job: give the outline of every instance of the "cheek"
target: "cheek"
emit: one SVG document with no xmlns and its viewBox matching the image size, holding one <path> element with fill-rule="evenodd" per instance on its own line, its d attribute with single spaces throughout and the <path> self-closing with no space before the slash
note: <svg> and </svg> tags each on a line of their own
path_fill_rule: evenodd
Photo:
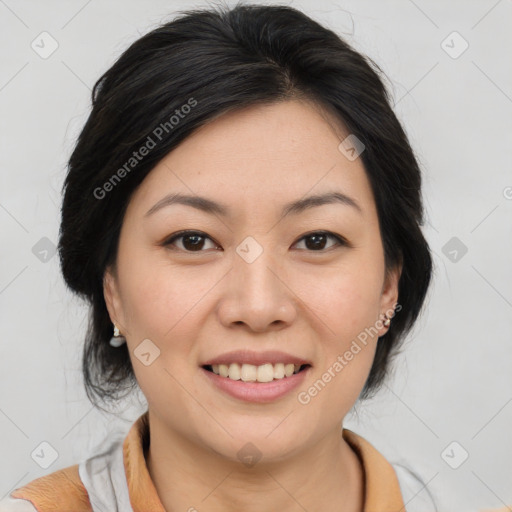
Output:
<svg viewBox="0 0 512 512">
<path fill-rule="evenodd" d="M 172 264 L 164 251 L 133 247 L 123 253 L 131 255 L 119 261 L 119 275 L 122 286 L 122 301 L 128 324 L 127 332 L 130 333 L 132 349 L 145 338 L 153 340 L 160 348 L 165 358 L 181 353 L 181 358 L 187 358 L 193 347 L 194 342 L 204 321 L 205 308 L 208 303 L 208 296 L 223 275 L 217 270 L 209 270 L 206 265 L 187 266 Z M 172 351 L 165 351 L 166 347 L 172 347 Z"/>
<path fill-rule="evenodd" d="M 178 383 L 186 378 L 189 367 L 186 362 L 193 359 L 194 341 L 197 337 L 199 327 L 201 323 L 197 318 L 198 308 L 196 307 L 207 290 L 206 283 L 193 282 L 175 269 L 167 265 L 160 266 L 147 259 L 133 258 L 134 264 L 124 265 L 124 275 L 120 275 L 120 279 L 123 283 L 122 300 L 128 323 L 130 356 L 136 379 L 149 403 L 155 405 L 167 400 L 172 401 L 175 406 L 186 410 L 183 393 Z M 145 364 L 142 358 L 142 353 L 149 353 L 149 365 Z M 166 394 L 160 391 L 167 390 Z"/>
<path fill-rule="evenodd" d="M 310 387 L 301 390 L 303 395 L 298 396 L 300 404 L 308 404 L 310 417 L 323 417 L 323 421 L 330 423 L 338 422 L 350 409 L 357 399 L 369 374 L 373 361 L 378 340 L 371 328 L 375 322 L 375 313 L 378 309 L 378 287 L 371 276 L 345 272 L 330 280 L 324 281 L 323 286 L 318 284 L 308 296 L 308 308 L 313 308 L 320 319 L 324 335 L 319 337 L 317 355 L 319 359 Z"/>
<path fill-rule="evenodd" d="M 134 337 L 146 337 L 155 339 L 160 344 L 169 339 L 175 339 L 175 335 L 182 331 L 190 320 L 190 313 L 201 298 L 201 286 L 194 286 L 192 282 L 170 268 L 159 268 L 154 266 L 146 268 L 140 265 L 125 282 L 123 302 L 129 315 L 130 331 Z"/>
<path fill-rule="evenodd" d="M 362 254 L 347 259 L 341 266 L 328 273 L 319 273 L 304 284 L 302 296 L 307 297 L 306 305 L 323 321 L 319 325 L 323 332 L 318 341 L 320 363 L 315 373 L 316 379 L 320 379 L 318 389 L 324 389 L 315 400 L 316 406 L 322 409 L 336 403 L 336 410 L 347 411 L 358 396 L 367 378 L 372 365 L 378 340 L 374 326 L 378 318 L 381 281 L 379 262 Z"/>
<path fill-rule="evenodd" d="M 353 337 L 370 325 L 374 323 L 378 314 L 380 291 L 380 277 L 373 267 L 364 265 L 364 261 L 350 265 L 344 265 L 332 272 L 316 275 L 315 278 L 307 279 L 301 296 L 306 297 L 306 305 L 311 309 L 324 321 L 326 329 L 338 339 L 345 339 Z"/>
</svg>

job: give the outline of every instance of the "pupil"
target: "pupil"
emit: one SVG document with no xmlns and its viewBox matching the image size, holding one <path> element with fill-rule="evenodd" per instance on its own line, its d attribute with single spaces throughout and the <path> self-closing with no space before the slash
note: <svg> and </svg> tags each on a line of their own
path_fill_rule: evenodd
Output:
<svg viewBox="0 0 512 512">
<path fill-rule="evenodd" d="M 325 244 L 326 235 L 322 234 L 320 235 L 312 235 L 307 238 L 306 245 L 309 249 L 313 248 L 314 249 L 322 248 L 326 245 Z M 317 240 L 313 244 L 309 244 L 307 240 Z M 321 239 L 319 245 L 318 243 L 319 239 Z"/>
<path fill-rule="evenodd" d="M 188 235 L 184 237 L 183 241 L 183 245 L 188 249 L 195 249 L 199 248 L 199 250 L 202 246 L 202 243 L 204 243 L 204 240 L 201 240 L 203 237 L 199 235 Z M 194 241 L 189 247 L 187 243 L 187 240 L 193 240 L 191 239 L 195 240 Z"/>
</svg>

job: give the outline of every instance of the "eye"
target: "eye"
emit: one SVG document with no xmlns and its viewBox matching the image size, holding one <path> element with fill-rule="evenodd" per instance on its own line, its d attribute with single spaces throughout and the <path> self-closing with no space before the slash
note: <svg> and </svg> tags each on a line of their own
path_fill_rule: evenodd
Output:
<svg viewBox="0 0 512 512">
<path fill-rule="evenodd" d="M 326 249 L 325 245 L 328 239 L 334 240 L 336 243 L 327 248 L 334 247 L 336 244 L 340 246 L 348 246 L 348 243 L 341 237 L 330 232 L 326 231 L 319 231 L 310 233 L 301 238 L 297 244 L 299 244 L 302 240 L 306 241 L 305 244 L 306 248 L 316 252 L 320 252 Z"/>
<path fill-rule="evenodd" d="M 206 241 L 210 241 L 214 249 L 219 247 L 211 238 L 204 233 L 199 231 L 180 231 L 172 236 L 164 242 L 165 246 L 174 246 L 178 249 L 187 252 L 204 252 Z M 340 236 L 327 231 L 316 231 L 308 234 L 302 237 L 294 246 L 305 241 L 305 248 L 314 252 L 322 252 L 336 246 L 349 246 L 348 242 Z M 326 248 L 326 243 L 330 239 L 335 242 Z"/>
<path fill-rule="evenodd" d="M 187 252 L 201 252 L 204 248 L 206 239 L 213 243 L 213 248 L 218 248 L 219 246 L 214 243 L 213 240 L 204 233 L 197 231 L 182 231 L 173 235 L 168 239 L 164 243 L 165 246 L 174 245 L 176 241 L 180 241 L 181 247 L 177 247 L 178 249 L 183 250 Z"/>
</svg>

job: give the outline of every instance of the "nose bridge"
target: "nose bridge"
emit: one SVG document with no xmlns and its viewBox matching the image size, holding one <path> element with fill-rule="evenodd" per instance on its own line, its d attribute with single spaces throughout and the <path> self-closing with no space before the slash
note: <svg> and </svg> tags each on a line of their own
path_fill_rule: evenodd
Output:
<svg viewBox="0 0 512 512">
<path fill-rule="evenodd" d="M 275 256 L 272 255 L 271 248 L 266 247 L 265 249 L 261 246 L 261 250 L 256 254 L 257 248 L 251 246 L 251 242 L 243 242 L 237 249 L 237 254 L 234 260 L 234 271 L 240 280 L 238 284 L 242 291 L 246 290 L 250 296 L 259 294 L 268 295 L 267 300 L 280 293 L 280 282 L 275 275 L 279 273 L 279 268 Z M 248 248 L 247 253 L 242 252 Z"/>
<path fill-rule="evenodd" d="M 221 312 L 223 323 L 230 324 L 243 322 L 254 330 L 266 330 L 269 326 L 292 322 L 295 315 L 295 308 L 292 293 L 285 284 L 286 280 L 281 274 L 282 268 L 277 259 L 272 253 L 270 248 L 265 247 L 253 239 L 245 239 L 237 248 L 233 260 L 232 270 L 229 274 L 230 283 L 228 295 L 224 297 Z"/>
</svg>

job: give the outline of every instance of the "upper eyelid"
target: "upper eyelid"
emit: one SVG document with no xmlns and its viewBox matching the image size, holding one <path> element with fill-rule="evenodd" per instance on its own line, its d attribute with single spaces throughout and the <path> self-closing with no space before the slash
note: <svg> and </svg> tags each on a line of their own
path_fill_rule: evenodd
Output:
<svg viewBox="0 0 512 512">
<path fill-rule="evenodd" d="M 194 230 L 186 230 L 181 232 L 178 232 L 168 237 L 163 241 L 163 245 L 168 245 L 177 240 L 184 237 L 197 234 L 202 237 L 210 240 L 216 244 L 219 245 L 214 239 L 205 233 L 200 231 Z M 187 252 L 192 252 L 191 250 Z"/>
<path fill-rule="evenodd" d="M 312 231 L 305 234 L 300 237 L 293 245 L 295 245 L 304 239 L 310 236 L 317 234 L 322 234 L 335 240 L 339 246 L 348 246 L 350 245 L 346 238 L 342 236 L 332 232 L 325 230 L 318 230 L 316 231 Z M 310 252 L 320 252 L 318 253 L 327 252 L 324 250 L 320 250 L 318 251 L 307 251 Z"/>
</svg>

